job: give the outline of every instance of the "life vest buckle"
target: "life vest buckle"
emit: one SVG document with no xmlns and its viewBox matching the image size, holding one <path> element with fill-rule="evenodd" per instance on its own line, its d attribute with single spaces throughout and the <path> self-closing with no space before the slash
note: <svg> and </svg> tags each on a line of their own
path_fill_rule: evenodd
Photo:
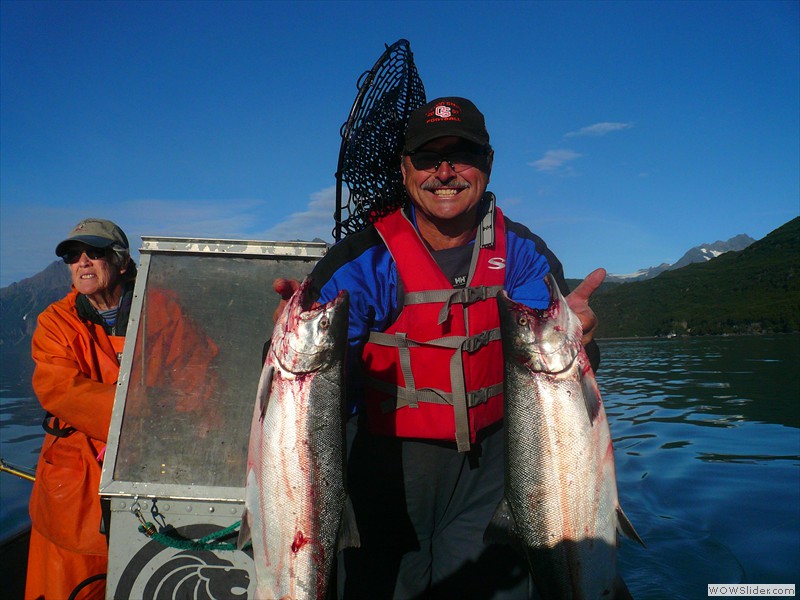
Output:
<svg viewBox="0 0 800 600">
<path fill-rule="evenodd" d="M 462 350 L 472 353 L 487 345 L 491 339 L 490 334 L 491 332 L 487 330 L 475 335 L 469 337 L 462 343 Z"/>
</svg>

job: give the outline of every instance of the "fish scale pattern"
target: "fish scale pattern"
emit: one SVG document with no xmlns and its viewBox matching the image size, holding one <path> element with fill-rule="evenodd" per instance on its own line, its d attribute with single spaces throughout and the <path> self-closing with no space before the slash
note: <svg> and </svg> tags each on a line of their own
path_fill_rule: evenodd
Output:
<svg viewBox="0 0 800 600">
<path fill-rule="evenodd" d="M 580 343 L 582 333 L 579 321 L 567 306 L 554 281 L 550 278 L 551 304 L 547 310 L 534 310 L 513 302 L 502 294 L 498 299 L 505 361 L 506 488 L 504 500 L 492 524 L 501 529 L 505 523 L 510 541 L 524 552 L 540 596 L 561 600 L 583 598 L 612 598 L 616 582 L 616 555 L 618 502 L 611 435 L 599 391 L 586 354 Z"/>
<path fill-rule="evenodd" d="M 252 421 L 248 457 L 248 472 L 245 493 L 246 519 L 253 544 L 257 598 L 289 598 L 307 600 L 325 598 L 339 539 L 340 526 L 347 502 L 344 477 L 345 457 L 343 391 L 344 357 L 347 339 L 348 300 L 345 291 L 327 305 L 305 310 L 309 283 L 305 282 L 289 302 L 275 327 L 260 383 Z"/>
</svg>

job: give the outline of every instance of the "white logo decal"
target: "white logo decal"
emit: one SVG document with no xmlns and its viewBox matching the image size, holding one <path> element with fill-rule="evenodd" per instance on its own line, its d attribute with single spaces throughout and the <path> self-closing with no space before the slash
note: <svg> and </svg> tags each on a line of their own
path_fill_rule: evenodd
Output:
<svg viewBox="0 0 800 600">
<path fill-rule="evenodd" d="M 439 105 L 435 107 L 435 113 L 437 117 L 443 118 L 447 118 L 451 116 L 451 108 L 447 106 L 443 105 Z"/>
<path fill-rule="evenodd" d="M 505 268 L 505 258 L 495 257 L 488 260 L 489 265 L 488 268 L 494 270 L 499 270 Z"/>
</svg>

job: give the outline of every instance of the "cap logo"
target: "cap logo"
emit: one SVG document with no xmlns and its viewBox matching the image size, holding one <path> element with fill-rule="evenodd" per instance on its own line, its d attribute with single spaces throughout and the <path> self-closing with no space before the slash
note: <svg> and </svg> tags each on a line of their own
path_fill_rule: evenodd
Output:
<svg viewBox="0 0 800 600">
<path fill-rule="evenodd" d="M 438 104 L 431 111 L 426 114 L 426 124 L 431 124 L 452 121 L 461 122 L 461 109 L 457 104 L 450 102 Z"/>
<path fill-rule="evenodd" d="M 459 137 L 478 145 L 488 147 L 489 141 L 489 136 L 486 130 L 483 116 L 470 100 L 458 97 L 444 97 L 432 101 L 414 110 L 409 118 L 406 129 L 404 145 L 404 151 L 408 153 L 417 150 L 425 144 L 433 139 L 441 137 Z"/>
<path fill-rule="evenodd" d="M 435 113 L 437 117 L 443 118 L 447 118 L 451 116 L 452 112 L 450 106 L 441 105 L 435 106 Z"/>
</svg>

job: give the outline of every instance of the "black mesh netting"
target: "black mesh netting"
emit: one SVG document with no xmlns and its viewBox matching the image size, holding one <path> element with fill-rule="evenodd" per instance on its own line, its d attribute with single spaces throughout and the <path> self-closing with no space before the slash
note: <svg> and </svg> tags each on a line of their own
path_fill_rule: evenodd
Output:
<svg viewBox="0 0 800 600">
<path fill-rule="evenodd" d="M 386 49 L 373 68 L 361 75 L 358 82 L 358 93 L 348 120 L 342 127 L 342 140 L 337 171 L 337 190 L 334 237 L 337 242 L 347 235 L 359 231 L 377 218 L 391 211 L 404 202 L 405 197 L 400 170 L 400 160 L 406 124 L 411 112 L 425 103 L 425 90 L 414 64 L 409 42 L 402 39 Z"/>
</svg>

